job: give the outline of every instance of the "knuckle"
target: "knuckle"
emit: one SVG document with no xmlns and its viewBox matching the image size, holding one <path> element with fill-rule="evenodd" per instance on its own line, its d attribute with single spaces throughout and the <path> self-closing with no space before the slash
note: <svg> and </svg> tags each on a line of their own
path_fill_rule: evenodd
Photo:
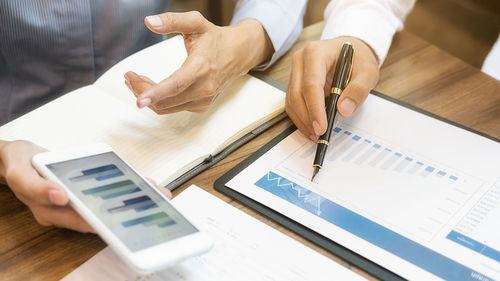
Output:
<svg viewBox="0 0 500 281">
<path fill-rule="evenodd" d="M 205 84 L 203 92 L 205 93 L 205 96 L 208 96 L 212 99 L 210 100 L 214 100 L 216 96 L 217 88 L 217 83 L 214 81 L 209 81 Z"/>
<path fill-rule="evenodd" d="M 204 18 L 202 14 L 198 11 L 192 11 L 188 12 L 188 13 L 195 18 L 200 19 L 200 21 L 203 17 Z"/>
<path fill-rule="evenodd" d="M 321 87 L 317 84 L 308 81 L 306 82 L 305 82 L 303 86 L 304 94 L 306 95 L 310 95 L 310 94 L 315 92 L 319 90 L 317 89 L 321 89 L 324 87 Z"/>
<path fill-rule="evenodd" d="M 308 43 L 304 49 L 304 52 L 309 53 L 313 53 L 317 52 L 318 49 L 320 45 L 319 44 L 321 43 L 314 41 L 309 43 Z"/>
</svg>

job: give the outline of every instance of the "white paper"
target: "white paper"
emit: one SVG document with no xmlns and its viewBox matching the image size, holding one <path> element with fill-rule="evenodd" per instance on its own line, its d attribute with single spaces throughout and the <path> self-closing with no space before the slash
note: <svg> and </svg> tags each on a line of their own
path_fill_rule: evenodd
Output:
<svg viewBox="0 0 500 281">
<path fill-rule="evenodd" d="M 110 248 L 106 248 L 67 276 L 63 280 L 67 281 L 86 280 L 198 280 L 220 280 L 224 281 L 247 280 L 257 281 L 262 280 L 304 281 L 309 280 L 365 280 L 360 276 L 276 230 L 255 219 L 195 186 L 191 186 L 171 201 L 175 206 L 213 239 L 214 247 L 210 252 L 187 260 L 169 269 L 146 276 L 139 275 L 127 267 L 114 253 Z"/>
<path fill-rule="evenodd" d="M 318 232 L 406 278 L 425 280 L 440 278 L 459 280 L 483 280 L 500 279 L 500 144 L 496 142 L 413 111 L 375 96 L 371 95 L 353 119 L 339 118 L 336 125 L 338 133 L 333 133 L 323 167 L 311 184 L 312 166 L 316 145 L 303 136 L 297 131 L 289 136 L 229 182 L 228 186 Z"/>
</svg>

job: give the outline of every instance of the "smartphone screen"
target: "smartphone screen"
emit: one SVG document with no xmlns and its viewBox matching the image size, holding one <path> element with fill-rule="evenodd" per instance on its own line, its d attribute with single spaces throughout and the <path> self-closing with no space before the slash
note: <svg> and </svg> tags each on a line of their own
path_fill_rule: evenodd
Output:
<svg viewBox="0 0 500 281">
<path fill-rule="evenodd" d="M 190 223 L 166 200 L 155 191 L 133 171 L 113 152 L 100 154 L 46 165 L 77 197 L 133 252 L 147 248 L 197 232 L 199 231 Z"/>
</svg>

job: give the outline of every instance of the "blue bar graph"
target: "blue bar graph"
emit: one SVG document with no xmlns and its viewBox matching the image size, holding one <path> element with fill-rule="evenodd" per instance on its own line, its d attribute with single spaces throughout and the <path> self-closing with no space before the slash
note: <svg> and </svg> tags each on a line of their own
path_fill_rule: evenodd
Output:
<svg viewBox="0 0 500 281">
<path fill-rule="evenodd" d="M 333 150 L 333 152 L 329 158 L 327 160 L 334 161 L 337 159 L 350 148 L 357 142 L 362 138 L 356 135 L 355 135 L 346 142 L 343 145 L 342 143 L 340 147 L 337 151 Z"/>
<path fill-rule="evenodd" d="M 394 169 L 394 171 L 400 172 L 404 170 L 413 160 L 413 159 L 409 157 L 405 157 Z"/>
<path fill-rule="evenodd" d="M 330 142 L 329 154 L 327 156 L 327 161 L 335 161 L 341 158 L 343 162 L 349 163 L 353 163 L 357 165 L 362 165 L 366 164 L 374 168 L 379 168 L 385 170 L 389 170 L 400 173 L 405 172 L 411 174 L 418 174 L 423 177 L 427 177 L 434 172 L 436 168 L 415 159 L 414 156 L 410 157 L 401 152 L 393 151 L 390 147 L 386 147 L 367 138 L 363 138 L 361 135 L 355 134 L 348 130 L 345 130 L 339 127 L 335 127 L 332 131 L 332 135 Z M 299 156 L 304 159 L 314 155 L 317 145 L 312 145 L 302 152 Z M 448 174 L 442 170 L 438 169 L 434 176 L 444 179 Z M 457 181 L 458 177 L 454 175 L 448 175 L 449 180 Z"/>
<path fill-rule="evenodd" d="M 141 191 L 141 190 L 133 181 L 129 180 L 124 180 L 126 181 L 122 181 L 110 184 L 100 186 L 88 189 L 82 191 L 83 194 L 87 195 L 91 195 L 96 197 L 100 197 L 103 199 L 109 199 L 117 197 L 123 195 Z"/>
<path fill-rule="evenodd" d="M 392 150 L 388 148 L 386 148 L 382 150 L 376 157 L 372 159 L 369 163 L 370 166 L 374 167 L 379 163 L 388 155 L 392 152 Z"/>
<path fill-rule="evenodd" d="M 375 143 L 370 149 L 365 152 L 356 160 L 355 159 L 355 164 L 360 165 L 375 153 L 381 146 L 381 145 Z"/>
<path fill-rule="evenodd" d="M 392 154 L 390 158 L 383 163 L 381 167 L 383 169 L 388 169 L 390 167 L 397 161 L 401 158 L 402 154 L 398 152 L 397 152 L 393 154 Z"/>
<path fill-rule="evenodd" d="M 444 177 L 446 174 L 447 173 L 441 170 L 439 170 L 436 175 L 439 177 Z"/>
<path fill-rule="evenodd" d="M 424 171 L 422 171 L 421 175 L 425 177 L 426 177 L 432 173 L 435 169 L 434 167 L 429 166 L 428 165 Z"/>
<path fill-rule="evenodd" d="M 139 225 L 147 226 L 156 225 L 159 227 L 165 227 L 177 223 L 169 217 L 165 212 L 160 212 L 154 214 L 134 219 L 120 223 L 125 227 L 130 227 L 134 226 Z"/>
<path fill-rule="evenodd" d="M 83 170 L 81 175 L 73 177 L 69 179 L 72 182 L 78 182 L 87 180 L 92 179 L 94 179 L 98 181 L 102 181 L 124 175 L 122 171 L 120 171 L 116 165 L 112 164 L 110 165 L 100 166 L 100 167 L 84 170 Z"/>
<path fill-rule="evenodd" d="M 421 162 L 417 161 L 407 172 L 411 174 L 413 174 L 417 172 L 421 167 L 423 167 L 424 164 Z"/>
<path fill-rule="evenodd" d="M 368 146 L 371 144 L 371 141 L 366 139 L 360 143 L 349 153 L 342 159 L 343 161 L 348 162 L 355 158 L 356 156 Z"/>
<path fill-rule="evenodd" d="M 150 209 L 158 207 L 158 205 L 148 196 L 146 195 L 138 197 L 122 201 L 123 205 L 111 208 L 107 210 L 108 212 L 113 213 L 126 211 L 131 209 L 135 209 L 135 211 L 139 212 Z"/>
</svg>

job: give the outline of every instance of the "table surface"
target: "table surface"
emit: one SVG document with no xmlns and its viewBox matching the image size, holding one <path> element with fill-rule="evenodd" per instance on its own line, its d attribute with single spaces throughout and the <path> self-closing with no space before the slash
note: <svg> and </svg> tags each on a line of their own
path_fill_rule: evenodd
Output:
<svg viewBox="0 0 500 281">
<path fill-rule="evenodd" d="M 491 136 L 500 138 L 500 82 L 406 31 L 396 34 L 388 56 L 381 69 L 380 81 L 375 89 L 390 96 Z M 94 234 L 83 234 L 68 230 L 41 226 L 36 223 L 27 207 L 20 202 L 7 187 L 1 186 L 0 191 L 0 262 L 0 279 L 31 280 L 60 279 L 90 258 L 107 245 Z M 301 242 L 369 279 L 375 278 L 321 248 L 226 196 L 214 191 L 213 184 L 215 180 L 292 124 L 288 119 L 281 122 L 245 145 L 211 168 L 197 176 L 176 190 L 174 196 L 192 184 L 196 184 L 205 190 Z M 323 22 L 305 28 L 292 50 L 265 73 L 287 85 L 290 71 L 291 54 L 306 45 L 309 41 L 319 39 L 323 26 Z"/>
</svg>

